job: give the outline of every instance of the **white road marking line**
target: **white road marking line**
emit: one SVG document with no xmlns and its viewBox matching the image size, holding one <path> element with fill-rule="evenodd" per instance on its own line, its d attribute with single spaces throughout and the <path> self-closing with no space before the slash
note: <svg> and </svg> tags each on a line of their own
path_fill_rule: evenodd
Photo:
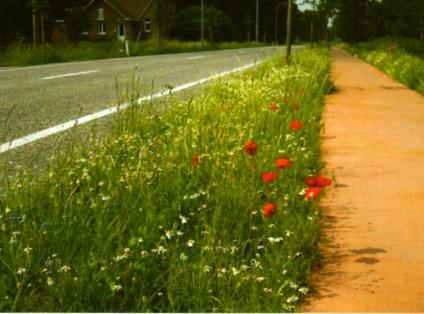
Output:
<svg viewBox="0 0 424 314">
<path fill-rule="evenodd" d="M 205 56 L 192 56 L 194 57 L 189 57 L 186 59 L 191 60 L 195 60 L 205 58 Z"/>
<path fill-rule="evenodd" d="M 59 78 L 66 77 L 70 77 L 74 76 L 85 75 L 93 73 L 97 73 L 99 71 L 97 70 L 91 70 L 93 71 L 88 71 L 73 73 L 63 74 L 61 75 L 51 76 L 40 78 L 42 80 L 47 80 Z"/>
<path fill-rule="evenodd" d="M 0 68 L 0 72 L 5 72 L 14 70 L 17 68 L 12 67 L 8 68 L 10 67 L 4 67 L 6 68 L 1 67 L 3 68 Z"/>
<path fill-rule="evenodd" d="M 25 145 L 50 136 L 89 122 L 115 113 L 128 108 L 132 105 L 129 103 L 125 103 L 121 105 L 113 107 L 91 114 L 42 130 L 17 139 L 15 139 L 0 145 L 0 154 L 21 146 Z M 165 90 L 152 95 L 139 98 L 135 103 L 140 106 L 143 102 L 169 95 L 173 93 L 176 93 L 192 87 L 203 84 L 209 81 L 235 73 L 240 72 L 257 65 L 264 61 L 259 61 L 254 63 L 253 63 L 227 71 L 205 78 L 175 87 L 171 90 Z"/>
</svg>

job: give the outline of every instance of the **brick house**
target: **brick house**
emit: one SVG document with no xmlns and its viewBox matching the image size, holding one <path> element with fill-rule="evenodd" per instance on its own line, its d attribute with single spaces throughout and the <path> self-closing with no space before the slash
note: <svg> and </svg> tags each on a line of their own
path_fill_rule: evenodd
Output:
<svg viewBox="0 0 424 314">
<path fill-rule="evenodd" d="M 84 13 L 86 20 L 86 25 L 85 30 L 82 34 L 84 39 L 93 40 L 137 40 L 148 39 L 155 35 L 157 31 L 157 27 L 155 27 L 155 0 L 90 0 L 83 8 Z"/>
</svg>

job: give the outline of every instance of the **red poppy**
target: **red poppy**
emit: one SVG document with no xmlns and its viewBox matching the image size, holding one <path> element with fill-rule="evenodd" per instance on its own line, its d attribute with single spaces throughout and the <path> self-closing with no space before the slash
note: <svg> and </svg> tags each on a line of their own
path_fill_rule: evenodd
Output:
<svg viewBox="0 0 424 314">
<path fill-rule="evenodd" d="M 274 215 L 277 211 L 277 205 L 273 203 L 266 203 L 263 207 L 263 213 L 264 217 L 270 217 Z"/>
<path fill-rule="evenodd" d="M 295 104 L 292 104 L 292 109 L 294 110 L 298 110 L 300 107 L 301 106 L 297 103 L 293 103 Z"/>
<path fill-rule="evenodd" d="M 305 90 L 303 89 L 305 88 L 300 88 L 299 90 L 298 88 L 298 92 L 300 95 L 304 95 Z"/>
<path fill-rule="evenodd" d="M 282 169 L 290 167 L 292 163 L 291 162 L 290 160 L 284 157 L 279 157 L 275 163 L 275 166 L 280 169 Z"/>
<path fill-rule="evenodd" d="M 279 106 L 277 104 L 273 103 L 272 103 L 269 108 L 271 111 L 275 111 L 279 109 Z"/>
<path fill-rule="evenodd" d="M 277 179 L 279 175 L 277 174 L 279 173 L 271 172 L 267 172 L 269 173 L 264 173 L 262 174 L 262 178 L 264 182 L 265 183 L 269 183 Z"/>
<path fill-rule="evenodd" d="M 318 197 L 323 190 L 323 188 L 321 187 L 308 187 L 308 188 L 305 193 L 305 199 L 308 200 L 313 199 Z"/>
<path fill-rule="evenodd" d="M 287 97 L 283 98 L 283 100 L 284 103 L 289 103 L 290 101 L 291 100 Z"/>
<path fill-rule="evenodd" d="M 303 124 L 298 120 L 294 120 L 291 122 L 290 129 L 294 131 L 303 128 Z"/>
<path fill-rule="evenodd" d="M 192 158 L 191 163 L 193 167 L 197 167 L 199 163 L 200 159 L 201 158 L 197 155 L 194 155 Z"/>
<path fill-rule="evenodd" d="M 249 155 L 250 156 L 254 156 L 256 154 L 257 150 L 257 144 L 252 140 L 248 140 L 245 145 L 244 149 L 245 153 Z"/>
<path fill-rule="evenodd" d="M 312 187 L 317 186 L 316 179 L 318 177 L 314 176 L 310 176 L 308 177 L 304 180 L 304 181 L 307 186 Z"/>
<path fill-rule="evenodd" d="M 310 187 L 324 187 L 329 186 L 332 184 L 332 180 L 328 178 L 320 176 L 311 176 L 305 179 L 305 183 Z"/>
</svg>

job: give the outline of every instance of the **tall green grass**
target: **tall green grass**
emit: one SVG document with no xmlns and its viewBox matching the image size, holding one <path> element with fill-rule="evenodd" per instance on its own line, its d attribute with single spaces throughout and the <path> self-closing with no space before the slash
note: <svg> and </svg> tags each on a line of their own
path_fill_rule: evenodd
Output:
<svg viewBox="0 0 424 314">
<path fill-rule="evenodd" d="M 319 215 L 317 200 L 306 201 L 304 178 L 320 171 L 319 148 L 320 119 L 324 94 L 328 89 L 329 54 L 326 50 L 312 50 L 296 54 L 290 67 L 284 66 L 281 55 L 251 71 L 215 82 L 200 96 L 185 102 L 172 103 L 166 110 L 158 110 L 151 104 L 132 108 L 119 114 L 109 136 L 100 142 L 92 138 L 90 148 L 74 147 L 53 157 L 47 173 L 34 176 L 27 172 L 7 182 L 0 197 L 0 311 L 13 311 L 190 312 L 272 312 L 293 311 L 308 291 L 308 276 L 312 262 L 317 256 L 316 244 L 319 236 Z M 268 202 L 276 203 L 278 209 L 273 217 L 263 217 L 262 208 Z M 292 161 L 292 166 L 285 169 L 275 169 L 276 158 L 285 156 Z M 261 174 L 269 171 L 279 172 L 279 179 L 267 184 L 262 181 Z M 257 143 L 257 153 L 250 157 L 243 148 L 249 139 Z M 291 130 L 289 126 L 293 120 L 300 120 L 305 128 Z"/>
<path fill-rule="evenodd" d="M 370 63 L 378 68 L 398 81 L 402 83 L 424 95 L 424 42 L 419 40 L 407 39 L 395 39 L 385 38 L 354 45 L 345 45 L 344 47 L 364 60 Z"/>
<path fill-rule="evenodd" d="M 29 45 L 16 44 L 9 47 L 4 53 L 0 54 L 0 66 L 22 66 L 62 62 L 91 60 L 111 58 L 126 57 L 125 43 L 117 41 L 113 42 L 81 42 L 73 44 L 67 44 L 53 45 L 47 44 L 34 48 Z M 253 43 L 225 42 L 227 43 L 191 42 L 184 42 L 173 40 L 151 40 L 140 42 L 130 42 L 130 56 L 137 56 L 157 54 L 172 53 L 191 52 L 209 50 L 234 49 L 248 47 L 257 47 L 258 45 Z"/>
</svg>

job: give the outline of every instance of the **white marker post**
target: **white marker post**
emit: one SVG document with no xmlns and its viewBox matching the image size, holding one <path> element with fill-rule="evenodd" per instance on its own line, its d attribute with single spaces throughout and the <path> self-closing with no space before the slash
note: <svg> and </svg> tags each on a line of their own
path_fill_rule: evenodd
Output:
<svg viewBox="0 0 424 314">
<path fill-rule="evenodd" d="M 130 52 L 129 41 L 127 40 L 125 40 L 125 44 L 126 54 L 128 56 L 130 56 Z"/>
</svg>

